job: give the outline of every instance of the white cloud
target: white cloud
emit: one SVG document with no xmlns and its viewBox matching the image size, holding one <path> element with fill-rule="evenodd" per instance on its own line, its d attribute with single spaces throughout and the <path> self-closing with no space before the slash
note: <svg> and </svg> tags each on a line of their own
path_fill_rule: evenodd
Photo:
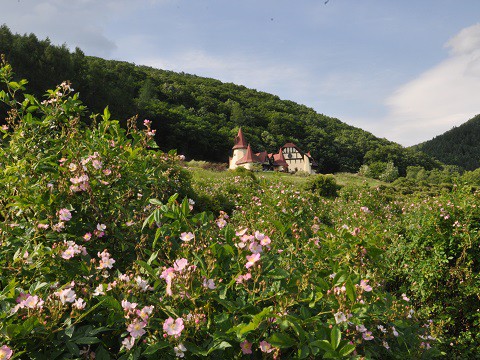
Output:
<svg viewBox="0 0 480 360">
<path fill-rule="evenodd" d="M 468 27 L 462 30 L 455 36 L 447 42 L 446 46 L 452 49 L 451 50 L 452 54 L 459 55 L 463 55 L 472 53 L 477 52 L 480 48 L 480 23 L 475 25 Z"/>
<path fill-rule="evenodd" d="M 480 103 L 477 98 L 480 93 L 480 23 L 464 29 L 446 43 L 446 47 L 450 48 L 450 56 L 438 65 L 422 74 L 417 78 L 402 86 L 385 101 L 389 111 L 381 130 L 383 136 L 406 145 L 412 145 L 429 139 L 465 122 L 480 112 Z"/>
</svg>

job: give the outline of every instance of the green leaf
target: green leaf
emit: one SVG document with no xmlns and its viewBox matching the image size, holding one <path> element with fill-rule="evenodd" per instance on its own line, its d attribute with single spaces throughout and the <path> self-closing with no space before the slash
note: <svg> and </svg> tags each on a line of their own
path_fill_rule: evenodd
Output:
<svg viewBox="0 0 480 360">
<path fill-rule="evenodd" d="M 98 338 L 94 337 L 90 337 L 86 336 L 88 337 L 83 337 L 76 339 L 75 338 L 75 343 L 78 344 L 86 345 L 99 343 L 100 341 Z"/>
<path fill-rule="evenodd" d="M 0 296 L 0 300 L 2 300 L 6 298 L 13 298 L 15 295 L 15 288 L 17 283 L 16 282 L 15 277 L 12 277 L 12 278 L 6 287 L 1 291 Z"/>
<path fill-rule="evenodd" d="M 346 356 L 353 352 L 355 349 L 355 345 L 351 344 L 346 344 L 346 345 L 342 347 L 339 351 L 339 354 L 342 356 Z"/>
<path fill-rule="evenodd" d="M 193 251 L 191 254 L 196 258 L 197 262 L 195 265 L 200 267 L 202 271 L 202 273 L 206 274 L 207 272 L 207 270 L 206 265 L 204 261 L 197 253 L 198 252 Z"/>
<path fill-rule="evenodd" d="M 75 328 L 74 326 L 69 326 L 71 327 L 67 327 L 64 332 L 67 337 L 71 338 L 74 332 Z"/>
<path fill-rule="evenodd" d="M 302 342 L 306 337 L 306 333 L 305 331 L 300 324 L 298 320 L 292 316 L 287 316 L 287 320 L 288 324 L 295 332 L 295 333 L 300 339 Z"/>
<path fill-rule="evenodd" d="M 102 302 L 103 306 L 107 306 L 112 310 L 116 310 L 119 312 L 123 312 L 123 309 L 120 302 L 115 298 L 112 296 L 102 296 Z"/>
<path fill-rule="evenodd" d="M 333 351 L 332 345 L 326 340 L 317 340 L 310 343 L 310 347 L 316 347 L 320 348 L 325 351 Z"/>
<path fill-rule="evenodd" d="M 290 273 L 287 271 L 281 268 L 275 268 L 266 275 L 266 276 L 275 280 L 281 280 L 290 277 Z"/>
<path fill-rule="evenodd" d="M 219 350 L 223 350 L 232 346 L 231 344 L 225 341 L 219 341 L 221 342 L 216 341 L 208 350 L 206 354 L 208 355 L 209 354 L 214 351 Z"/>
<path fill-rule="evenodd" d="M 142 260 L 136 260 L 135 262 L 139 265 L 149 274 L 153 277 L 156 277 L 156 273 L 155 271 L 149 264 Z"/>
<path fill-rule="evenodd" d="M 24 326 L 15 324 L 11 324 L 6 327 L 5 332 L 9 338 L 14 338 L 20 334 L 22 333 L 23 327 Z"/>
<path fill-rule="evenodd" d="M 104 111 L 103 116 L 102 115 L 104 121 L 108 121 L 109 120 L 111 115 L 109 111 L 108 107 L 109 106 L 105 107 Z"/>
<path fill-rule="evenodd" d="M 225 299 L 218 296 L 214 297 L 214 298 L 216 301 L 230 312 L 236 311 L 237 309 L 237 307 L 235 303 L 231 301 Z M 236 331 L 236 327 L 234 327 L 227 331 L 227 333 L 230 333 Z"/>
<path fill-rule="evenodd" d="M 331 344 L 333 349 L 335 350 L 338 348 L 341 338 L 341 333 L 340 329 L 336 326 L 334 326 L 331 331 Z"/>
<path fill-rule="evenodd" d="M 34 293 L 40 289 L 49 285 L 49 283 L 45 282 L 36 282 L 30 286 L 29 291 L 30 293 Z"/>
<path fill-rule="evenodd" d="M 106 349 L 102 346 L 100 346 L 96 349 L 95 354 L 95 360 L 109 360 L 111 359 L 110 355 Z"/>
<path fill-rule="evenodd" d="M 227 225 L 224 230 L 224 234 L 225 240 L 227 243 L 232 243 L 233 239 L 235 235 L 235 230 L 229 225 Z"/>
<path fill-rule="evenodd" d="M 161 341 L 154 344 L 148 346 L 146 350 L 143 353 L 143 355 L 150 355 L 154 354 L 159 350 L 166 348 L 169 346 L 169 342 L 163 341 Z"/>
<path fill-rule="evenodd" d="M 334 286 L 337 286 L 342 284 L 346 281 L 347 275 L 345 271 L 341 270 L 337 272 L 333 280 L 334 284 Z"/>
<path fill-rule="evenodd" d="M 183 198 L 185 199 L 182 201 L 181 207 L 182 215 L 186 217 L 190 212 L 190 205 L 187 198 Z"/>
<path fill-rule="evenodd" d="M 17 90 L 22 89 L 21 85 L 17 82 L 12 82 L 14 81 L 10 82 L 9 81 L 8 86 L 13 89 L 12 90 L 16 91 Z"/>
<path fill-rule="evenodd" d="M 150 199 L 149 200 L 150 204 L 161 206 L 164 204 L 159 200 L 154 198 Z"/>
<path fill-rule="evenodd" d="M 151 223 L 152 219 L 154 218 L 154 214 L 153 213 L 149 215 L 144 221 L 142 227 L 142 232 L 144 228 Z"/>
<path fill-rule="evenodd" d="M 81 320 L 87 316 L 106 301 L 106 299 L 102 299 L 101 301 L 89 309 L 80 316 L 81 317 L 76 318 L 76 322 L 78 323 Z M 121 308 L 121 305 L 120 306 Z"/>
<path fill-rule="evenodd" d="M 203 349 L 196 345 L 192 343 L 186 341 L 182 343 L 187 349 L 187 351 L 194 355 L 200 355 L 204 357 L 208 355 L 207 354 L 208 351 Z"/>
<path fill-rule="evenodd" d="M 288 348 L 293 346 L 297 343 L 295 339 L 284 333 L 277 332 L 270 336 L 267 341 L 273 346 L 281 348 Z"/>
<path fill-rule="evenodd" d="M 298 357 L 299 359 L 303 359 L 307 358 L 310 354 L 310 350 L 308 346 L 307 345 L 303 345 L 298 351 Z"/>
<path fill-rule="evenodd" d="M 271 315 L 272 313 L 272 309 L 273 308 L 269 307 L 264 309 L 259 313 L 253 316 L 253 317 L 252 321 L 248 324 L 240 328 L 239 329 L 238 333 L 239 335 L 243 335 L 258 328 L 258 327 L 263 320 L 265 318 Z"/>
<path fill-rule="evenodd" d="M 78 346 L 74 343 L 70 341 L 67 341 L 65 344 L 69 352 L 75 356 L 79 356 L 80 354 L 80 350 Z"/>
<path fill-rule="evenodd" d="M 161 220 L 161 216 L 160 211 L 161 210 L 158 209 L 154 210 L 152 214 L 154 219 L 157 224 L 160 224 Z"/>
<path fill-rule="evenodd" d="M 88 336 L 93 336 L 102 332 L 110 331 L 112 330 L 107 327 L 101 327 L 93 329 L 90 326 L 88 330 L 84 333 Z"/>
<path fill-rule="evenodd" d="M 338 353 L 334 351 L 330 351 L 326 352 L 323 356 L 323 358 L 328 359 L 338 359 L 339 357 Z"/>
<path fill-rule="evenodd" d="M 348 278 L 345 285 L 346 289 L 346 293 L 351 302 L 355 302 L 356 295 L 355 291 L 355 287 L 350 277 L 348 277 Z"/>
<path fill-rule="evenodd" d="M 309 303 L 309 307 L 312 308 L 313 308 L 318 301 L 324 297 L 323 293 L 319 291 L 316 291 L 313 300 Z"/>
<path fill-rule="evenodd" d="M 330 289 L 330 285 L 323 279 L 320 278 L 318 282 L 319 287 L 323 290 L 326 291 L 328 291 Z"/>
<path fill-rule="evenodd" d="M 150 256 L 147 262 L 148 265 L 149 263 L 149 265 L 154 261 L 157 259 L 158 255 L 158 251 L 154 252 L 150 255 Z"/>
<path fill-rule="evenodd" d="M 168 200 L 168 203 L 171 204 L 175 202 L 179 195 L 180 194 L 176 193 L 172 195 L 171 195 Z"/>
</svg>

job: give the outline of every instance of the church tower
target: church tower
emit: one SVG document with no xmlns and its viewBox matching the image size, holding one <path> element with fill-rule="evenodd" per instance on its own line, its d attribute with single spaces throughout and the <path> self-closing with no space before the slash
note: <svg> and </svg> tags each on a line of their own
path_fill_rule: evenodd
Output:
<svg viewBox="0 0 480 360">
<path fill-rule="evenodd" d="M 235 139 L 235 143 L 232 149 L 233 149 L 233 155 L 229 160 L 229 169 L 233 170 L 234 169 L 238 167 L 237 162 L 244 157 L 247 153 L 247 144 L 241 128 L 240 127 L 238 133 Z"/>
</svg>

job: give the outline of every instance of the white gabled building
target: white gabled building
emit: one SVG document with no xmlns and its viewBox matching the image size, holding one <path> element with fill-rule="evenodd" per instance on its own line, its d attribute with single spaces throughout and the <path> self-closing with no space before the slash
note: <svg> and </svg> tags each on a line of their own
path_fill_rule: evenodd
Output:
<svg viewBox="0 0 480 360">
<path fill-rule="evenodd" d="M 229 169 L 232 170 L 240 166 L 250 170 L 256 164 L 262 165 L 264 170 L 286 171 L 293 172 L 302 171 L 310 174 L 314 174 L 317 167 L 316 163 L 311 156 L 309 152 L 305 153 L 299 149 L 294 143 L 288 143 L 281 147 L 278 153 L 274 154 L 267 154 L 266 152 L 254 153 L 249 145 L 246 141 L 241 128 L 235 138 L 235 143 L 233 147 L 233 155 L 229 159 Z"/>
<path fill-rule="evenodd" d="M 309 152 L 305 153 L 301 150 L 293 143 L 286 143 L 281 149 L 281 150 L 286 162 L 288 163 L 288 171 L 293 172 L 302 171 L 310 174 L 314 174 L 316 169 L 318 166 L 311 156 Z"/>
</svg>

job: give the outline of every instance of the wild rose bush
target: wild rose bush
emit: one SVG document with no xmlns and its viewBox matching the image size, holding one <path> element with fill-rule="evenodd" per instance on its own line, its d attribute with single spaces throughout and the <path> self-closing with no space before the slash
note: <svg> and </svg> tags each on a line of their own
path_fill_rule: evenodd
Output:
<svg viewBox="0 0 480 360">
<path fill-rule="evenodd" d="M 285 246 L 292 246 L 291 238 L 300 239 L 299 244 L 303 246 L 306 237 L 315 242 L 332 265 L 340 264 L 367 278 L 376 280 L 379 287 L 398 298 L 408 299 L 409 314 L 430 331 L 430 335 L 422 335 L 421 347 L 428 348 L 435 344 L 445 353 L 461 358 L 472 358 L 479 350 L 480 338 L 478 337 L 480 300 L 478 290 L 480 285 L 479 266 L 480 253 L 479 212 L 479 192 L 472 192 L 470 188 L 455 187 L 450 191 L 434 196 L 421 193 L 406 197 L 395 195 L 386 187 L 342 189 L 339 197 L 333 201 L 318 199 L 307 193 L 302 193 L 292 187 L 279 184 L 280 192 L 259 189 L 255 195 L 248 194 L 242 206 L 247 207 L 257 204 L 256 212 L 242 212 L 242 221 L 252 221 L 275 225 L 274 232 L 280 229 L 288 234 Z M 280 226 L 274 222 L 282 218 Z M 304 261 L 311 261 L 312 257 L 308 256 Z M 291 217 L 285 216 L 290 211 Z"/>
<path fill-rule="evenodd" d="M 404 225 L 402 231 L 391 234 L 392 243 L 387 256 L 391 278 L 389 286 L 398 286 L 398 280 L 402 278 L 402 287 L 409 292 L 421 316 L 425 318 L 435 319 L 435 332 L 442 334 L 445 351 L 460 358 L 475 358 L 480 350 L 480 297 L 479 293 L 480 283 L 480 192 L 471 193 L 469 188 L 455 188 L 452 192 L 433 197 L 425 197 L 416 201 L 404 202 L 402 209 L 402 221 Z"/>
<path fill-rule="evenodd" d="M 422 317 L 416 306 L 423 300 L 403 282 L 395 286 L 388 272 L 391 255 L 386 251 L 397 230 L 402 229 L 402 203 L 385 203 L 379 193 L 367 191 L 330 200 L 279 182 L 233 173 L 228 181 L 195 184 L 192 192 L 189 175 L 179 166 L 176 155 L 149 150 L 155 147 L 150 121 L 145 121 L 140 131 L 132 120 L 128 130 L 122 130 L 106 110 L 99 120 L 94 115 L 91 127 L 82 124 L 87 112 L 67 82 L 48 92 L 44 102 L 22 93 L 26 82 L 12 82 L 10 66 L 3 64 L 0 75 L 6 86 L 0 97 L 10 108 L 7 126 L 2 129 L 0 193 L 2 221 L 0 239 L 0 357 L 51 359 L 59 358 L 117 359 L 156 358 L 243 358 L 429 358 L 439 354 L 437 348 L 440 323 Z M 228 200 L 228 212 L 218 210 L 219 203 L 211 200 L 217 194 Z M 215 213 L 197 211 L 210 206 L 216 209 Z"/>
</svg>

